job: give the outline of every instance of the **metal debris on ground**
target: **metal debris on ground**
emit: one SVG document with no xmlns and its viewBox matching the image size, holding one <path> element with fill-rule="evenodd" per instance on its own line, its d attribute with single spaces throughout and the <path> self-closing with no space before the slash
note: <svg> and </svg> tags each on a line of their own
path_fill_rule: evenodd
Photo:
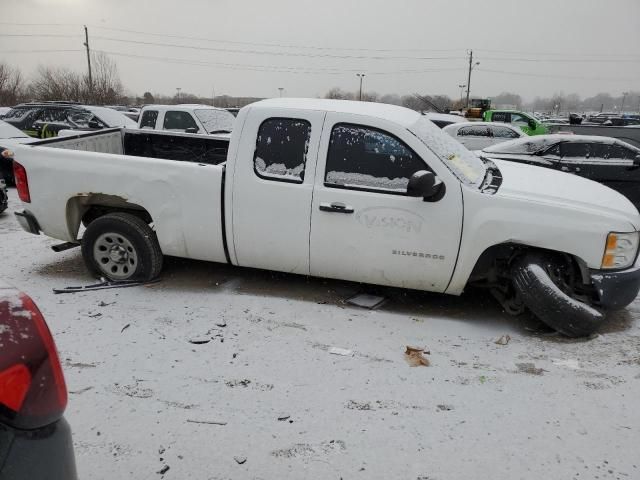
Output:
<svg viewBox="0 0 640 480">
<path fill-rule="evenodd" d="M 425 349 L 410 346 L 406 346 L 405 357 L 406 362 L 412 367 L 423 366 L 430 366 L 430 362 L 422 353 L 426 353 Z"/>
<path fill-rule="evenodd" d="M 495 344 L 500 345 L 507 345 L 511 339 L 510 335 L 506 334 L 507 335 L 503 335 L 494 342 Z"/>
<path fill-rule="evenodd" d="M 379 296 L 367 294 L 357 294 L 345 301 L 350 304 L 364 308 L 371 309 L 377 308 L 385 302 L 387 298 Z"/>
<path fill-rule="evenodd" d="M 217 421 L 199 420 L 187 419 L 186 422 L 189 423 L 203 424 L 214 425 L 218 425 L 222 426 L 227 425 L 227 422 L 221 421 Z"/>
<path fill-rule="evenodd" d="M 352 350 L 336 347 L 330 347 L 327 351 L 331 354 L 345 356 L 353 356 L 353 352 Z"/>
<path fill-rule="evenodd" d="M 54 288 L 53 291 L 55 294 L 72 293 L 91 291 L 98 290 L 118 288 L 123 288 L 137 286 L 144 286 L 157 283 L 161 280 L 158 279 L 147 282 L 133 281 L 103 281 L 99 283 L 83 286 L 75 286 L 60 288 Z"/>
</svg>

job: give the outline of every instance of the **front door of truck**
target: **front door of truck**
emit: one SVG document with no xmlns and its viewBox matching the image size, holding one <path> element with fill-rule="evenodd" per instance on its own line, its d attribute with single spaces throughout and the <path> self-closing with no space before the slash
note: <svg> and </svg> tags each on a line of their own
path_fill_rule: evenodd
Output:
<svg viewBox="0 0 640 480">
<path fill-rule="evenodd" d="M 439 160 L 410 132 L 394 123 L 359 116 L 327 113 L 319 152 L 312 211 L 310 254 L 311 275 L 434 291 L 444 291 L 451 277 L 456 261 L 461 234 L 462 218 L 462 196 L 460 184 Z M 405 195 L 409 177 L 418 170 L 431 170 L 445 182 L 446 192 L 439 201 L 431 202 Z"/>
<path fill-rule="evenodd" d="M 235 253 L 234 262 L 240 265 L 309 275 L 309 239 L 311 208 L 317 153 L 325 113 L 316 111 L 270 109 L 249 111 L 242 128 L 241 139 L 250 139 L 239 143 L 233 171 L 229 171 L 226 179 L 232 190 L 232 217 L 233 247 L 229 250 Z"/>
</svg>

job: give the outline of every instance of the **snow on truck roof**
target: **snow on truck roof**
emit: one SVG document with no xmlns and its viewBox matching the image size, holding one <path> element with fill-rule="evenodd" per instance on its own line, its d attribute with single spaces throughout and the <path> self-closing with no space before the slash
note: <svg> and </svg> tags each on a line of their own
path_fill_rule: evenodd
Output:
<svg viewBox="0 0 640 480">
<path fill-rule="evenodd" d="M 413 110 L 400 106 L 369 102 L 365 102 L 341 100 L 299 98 L 278 98 L 276 99 L 269 99 L 250 104 L 248 108 L 254 109 L 273 108 L 310 110 L 335 112 L 375 117 L 391 121 L 399 124 L 407 128 L 413 125 L 421 118 L 421 114 Z"/>
</svg>

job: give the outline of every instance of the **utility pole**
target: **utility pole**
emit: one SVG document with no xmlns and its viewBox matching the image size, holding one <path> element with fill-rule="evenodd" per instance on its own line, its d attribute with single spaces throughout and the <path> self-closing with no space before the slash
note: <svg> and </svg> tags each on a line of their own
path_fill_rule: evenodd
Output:
<svg viewBox="0 0 640 480">
<path fill-rule="evenodd" d="M 459 84 L 458 86 L 461 90 L 460 97 L 460 108 L 462 108 L 462 104 L 463 100 L 464 88 L 467 86 L 463 84 Z"/>
<path fill-rule="evenodd" d="M 177 102 L 179 105 L 180 101 L 180 93 L 182 88 L 180 87 L 176 87 L 176 94 Z"/>
<path fill-rule="evenodd" d="M 360 81 L 359 94 L 359 101 L 362 101 L 362 95 L 363 91 L 362 90 L 363 84 L 363 80 L 366 75 L 363 73 L 357 73 L 359 74 L 355 74 L 359 77 Z"/>
<path fill-rule="evenodd" d="M 466 108 L 469 109 L 470 105 L 470 96 L 471 80 L 471 76 L 473 60 L 473 52 L 474 51 L 470 50 L 469 57 L 468 79 L 467 85 L 466 104 Z"/>
<path fill-rule="evenodd" d="M 212 87 L 212 97 L 211 102 L 212 102 L 211 104 L 213 108 L 215 105 L 215 87 Z"/>
<path fill-rule="evenodd" d="M 620 111 L 622 115 L 624 112 L 624 108 L 626 97 L 627 96 L 629 92 L 622 92 L 623 97 L 622 98 L 622 103 Z"/>
<path fill-rule="evenodd" d="M 85 34 L 85 41 L 84 45 L 86 48 L 88 68 L 88 75 L 89 89 L 90 93 L 91 93 L 93 89 L 92 74 L 91 61 L 90 50 L 87 25 L 84 26 Z"/>
<path fill-rule="evenodd" d="M 279 97 L 282 98 L 283 93 L 284 89 L 283 87 L 278 87 L 279 93 Z"/>
<path fill-rule="evenodd" d="M 475 62 L 475 65 L 473 62 L 473 51 L 469 49 L 469 57 L 468 78 L 467 87 L 466 104 L 466 108 L 469 109 L 470 103 L 471 76 L 471 73 L 473 69 L 474 68 L 480 64 L 480 62 Z"/>
</svg>

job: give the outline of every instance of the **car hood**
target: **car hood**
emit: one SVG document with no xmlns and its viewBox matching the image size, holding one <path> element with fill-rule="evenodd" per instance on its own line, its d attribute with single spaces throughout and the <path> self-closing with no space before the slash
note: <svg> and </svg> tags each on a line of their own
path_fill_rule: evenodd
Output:
<svg viewBox="0 0 640 480">
<path fill-rule="evenodd" d="M 593 212 L 609 217 L 614 217 L 629 222 L 636 230 L 640 229 L 640 215 L 634 205 L 624 196 L 616 191 L 598 183 L 575 175 L 530 165 L 492 159 L 501 172 L 502 182 L 496 196 L 517 198 L 532 202 L 558 205 L 567 208 Z"/>
</svg>

